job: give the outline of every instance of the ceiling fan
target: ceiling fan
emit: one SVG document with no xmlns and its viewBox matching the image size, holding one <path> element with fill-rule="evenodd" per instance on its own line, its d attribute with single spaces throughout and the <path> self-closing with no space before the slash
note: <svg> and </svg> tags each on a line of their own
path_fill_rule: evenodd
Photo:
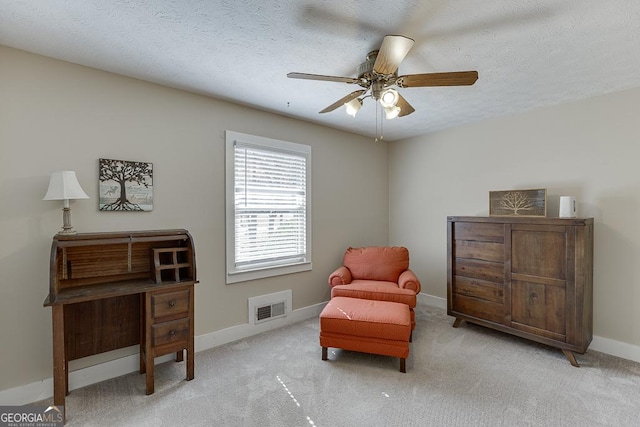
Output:
<svg viewBox="0 0 640 427">
<path fill-rule="evenodd" d="M 350 84 L 357 84 L 365 89 L 356 90 L 323 109 L 320 113 L 326 113 L 332 111 L 344 104 L 348 114 L 355 116 L 362 106 L 363 99 L 370 96 L 381 104 L 385 111 L 387 119 L 405 116 L 416 111 L 394 87 L 406 88 L 415 87 L 454 86 L 473 85 L 478 78 L 478 71 L 472 71 L 414 74 L 398 76 L 397 69 L 414 44 L 414 40 L 403 35 L 386 35 L 380 48 L 367 54 L 366 60 L 357 67 L 357 77 L 340 77 L 292 72 L 286 75 L 291 78 L 338 82 Z"/>
</svg>

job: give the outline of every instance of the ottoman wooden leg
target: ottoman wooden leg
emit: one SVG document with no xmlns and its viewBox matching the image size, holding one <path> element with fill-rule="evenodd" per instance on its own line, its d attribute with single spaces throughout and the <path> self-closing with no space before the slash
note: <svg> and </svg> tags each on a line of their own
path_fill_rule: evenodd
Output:
<svg viewBox="0 0 640 427">
<path fill-rule="evenodd" d="M 400 372 L 402 373 L 406 373 L 406 359 L 404 358 L 400 358 Z"/>
<path fill-rule="evenodd" d="M 327 349 L 328 351 L 327 347 L 322 347 L 322 360 L 328 360 Z"/>
</svg>

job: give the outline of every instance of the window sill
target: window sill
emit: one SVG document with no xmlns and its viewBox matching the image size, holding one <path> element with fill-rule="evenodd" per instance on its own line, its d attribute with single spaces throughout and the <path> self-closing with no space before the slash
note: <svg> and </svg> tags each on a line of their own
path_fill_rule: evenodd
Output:
<svg viewBox="0 0 640 427">
<path fill-rule="evenodd" d="M 228 272 L 226 275 L 226 283 L 230 284 L 277 276 L 312 270 L 312 262 L 304 262 L 298 264 L 283 266 L 271 267 L 267 267 L 260 269 L 255 269 L 247 271 L 242 271 Z"/>
</svg>

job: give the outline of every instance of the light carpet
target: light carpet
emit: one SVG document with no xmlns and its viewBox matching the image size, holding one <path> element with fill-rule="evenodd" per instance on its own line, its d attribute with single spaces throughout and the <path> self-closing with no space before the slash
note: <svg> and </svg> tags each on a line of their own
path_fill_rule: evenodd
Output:
<svg viewBox="0 0 640 427">
<path fill-rule="evenodd" d="M 67 426 L 316 426 L 320 427 L 377 426 L 640 426 L 640 364 L 593 351 L 577 357 L 580 368 L 572 367 L 559 350 L 464 322 L 457 330 L 444 310 L 421 304 L 416 309 L 417 325 L 410 348 L 406 374 L 399 373 L 399 359 L 333 349 L 329 350 L 329 361 L 321 361 L 318 318 L 196 353 L 195 380 L 186 382 L 184 363 L 167 362 L 156 367 L 155 394 L 146 397 L 144 375 L 131 374 L 73 391 L 67 398 Z"/>
</svg>

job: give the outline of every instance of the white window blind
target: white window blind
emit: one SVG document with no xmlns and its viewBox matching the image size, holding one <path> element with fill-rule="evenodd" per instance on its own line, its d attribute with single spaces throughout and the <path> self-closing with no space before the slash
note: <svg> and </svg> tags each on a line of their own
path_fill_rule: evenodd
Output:
<svg viewBox="0 0 640 427">
<path fill-rule="evenodd" d="M 267 143 L 257 144 L 245 135 L 235 138 L 232 143 L 233 159 L 233 262 L 228 261 L 228 283 L 236 280 L 229 280 L 229 275 L 245 272 L 306 263 L 310 262 L 309 252 L 308 195 L 310 150 L 309 146 L 265 139 Z M 271 272 L 260 276 L 280 274 Z"/>
</svg>

